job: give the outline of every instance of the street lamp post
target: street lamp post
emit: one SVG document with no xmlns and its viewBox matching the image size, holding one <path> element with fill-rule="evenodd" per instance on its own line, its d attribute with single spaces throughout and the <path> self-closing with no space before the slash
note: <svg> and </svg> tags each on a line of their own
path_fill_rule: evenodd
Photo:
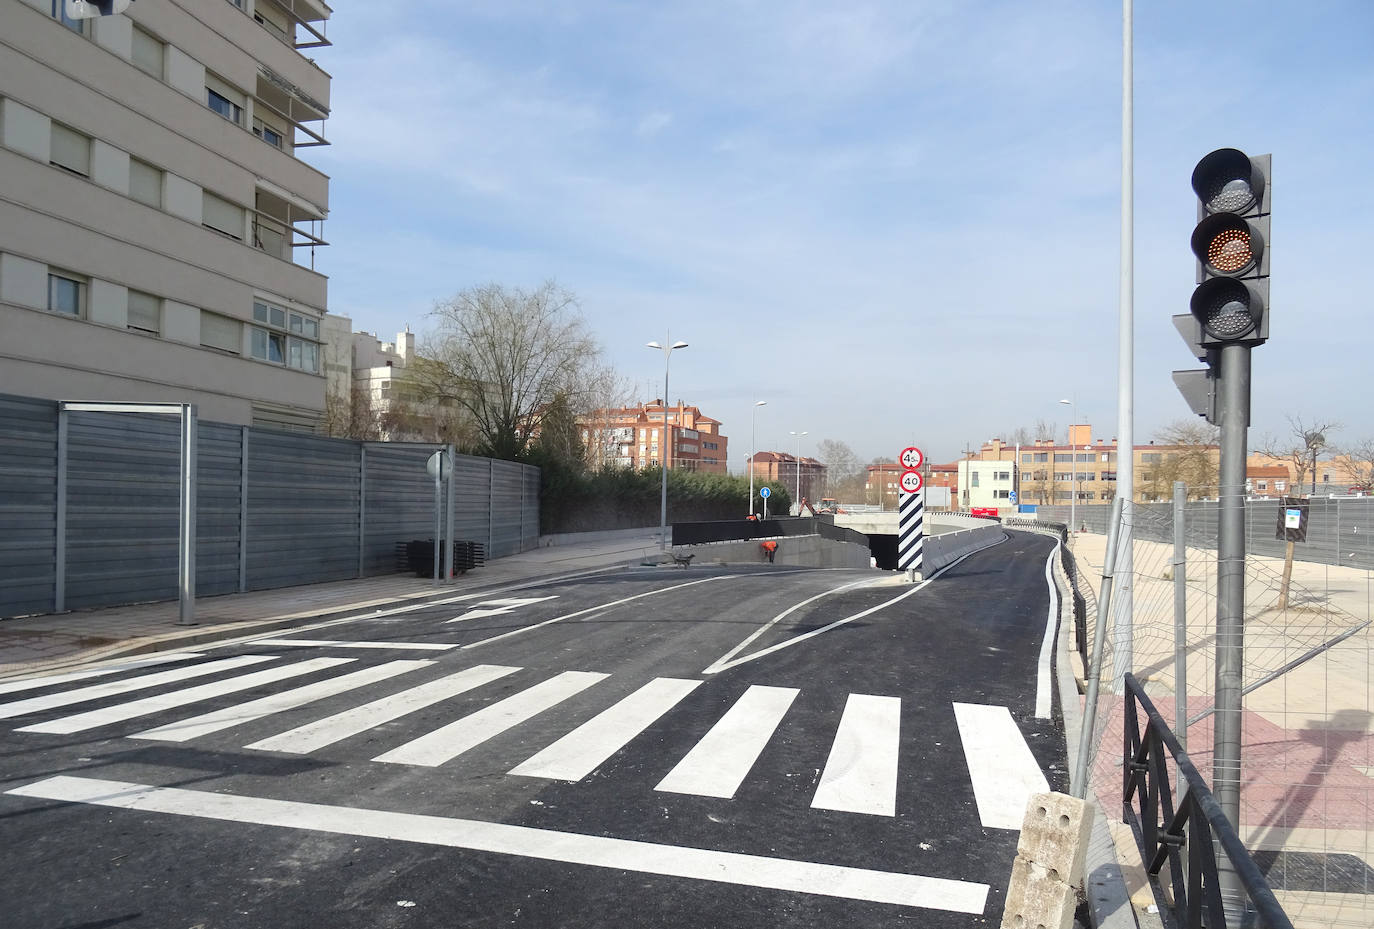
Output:
<svg viewBox="0 0 1374 929">
<path fill-rule="evenodd" d="M 1058 403 L 1071 405 L 1072 421 L 1068 431 L 1071 462 L 1071 500 L 1070 533 L 1076 532 L 1076 499 L 1077 495 L 1076 476 L 1076 447 L 1073 440 L 1073 429 L 1076 422 L 1076 397 L 1074 400 L 1062 399 Z"/>
<path fill-rule="evenodd" d="M 754 460 L 757 451 L 756 434 L 756 426 L 757 408 L 766 405 L 766 401 L 759 400 L 754 403 L 751 415 L 751 452 L 749 460 L 750 483 L 749 498 L 749 515 L 754 516 Z"/>
<path fill-rule="evenodd" d="M 789 433 L 797 438 L 797 445 L 796 468 L 797 492 L 798 516 L 802 516 L 801 507 L 801 502 L 802 498 L 801 491 L 800 464 L 800 454 L 801 438 L 809 434 L 807 431 L 792 431 Z"/>
<path fill-rule="evenodd" d="M 666 551 L 667 546 L 666 535 L 667 488 L 667 453 L 669 438 L 668 405 L 669 387 L 669 369 L 671 352 L 676 349 L 688 347 L 688 343 L 680 341 L 665 346 L 655 341 L 646 344 L 651 348 L 661 350 L 665 358 L 665 383 L 663 400 L 664 410 L 663 434 L 661 438 L 659 460 L 662 478 L 661 487 L 661 496 L 660 549 Z"/>
</svg>

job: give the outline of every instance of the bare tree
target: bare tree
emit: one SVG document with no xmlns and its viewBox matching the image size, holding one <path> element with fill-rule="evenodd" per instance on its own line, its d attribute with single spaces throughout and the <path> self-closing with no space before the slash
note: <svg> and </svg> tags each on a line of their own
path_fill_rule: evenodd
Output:
<svg viewBox="0 0 1374 929">
<path fill-rule="evenodd" d="M 838 440 L 824 439 L 817 444 L 817 458 L 825 464 L 829 496 L 856 501 L 863 497 L 866 474 L 866 468 L 847 443 Z"/>
<path fill-rule="evenodd" d="M 1148 494 L 1158 500 L 1172 499 L 1174 481 L 1183 481 L 1187 488 L 1187 498 L 1194 500 L 1215 497 L 1219 489 L 1219 430 L 1200 418 L 1175 420 L 1159 428 L 1153 438 L 1157 451 L 1144 454 L 1159 456 L 1153 459 L 1145 458 L 1142 463 L 1142 481 Z"/>
<path fill-rule="evenodd" d="M 1341 447 L 1340 452 L 1352 489 L 1368 494 L 1374 491 L 1374 438 L 1366 438 Z"/>
<path fill-rule="evenodd" d="M 1257 446 L 1257 451 L 1264 455 L 1284 462 L 1293 474 L 1292 490 L 1299 493 L 1307 477 L 1311 472 L 1313 491 L 1316 483 L 1316 461 L 1322 450 L 1330 447 L 1329 434 L 1341 428 L 1341 423 L 1333 421 L 1304 420 L 1301 416 L 1287 416 L 1290 432 L 1282 437 L 1265 436 Z"/>
<path fill-rule="evenodd" d="M 587 433 L 584 450 L 585 464 L 595 470 L 613 462 L 613 444 L 608 440 L 607 431 L 620 421 L 617 411 L 629 408 L 639 394 L 637 386 L 608 366 L 601 365 L 588 372 L 586 380 L 587 388 L 584 394 L 585 409 L 576 411 Z"/>
<path fill-rule="evenodd" d="M 451 299 L 437 304 L 432 312 L 438 326 L 412 369 L 421 398 L 460 405 L 472 418 L 482 452 L 493 457 L 514 460 L 524 456 L 534 435 L 538 434 L 544 412 L 563 394 L 573 409 L 583 409 L 589 374 L 597 365 L 601 349 L 588 330 L 575 297 L 550 281 L 530 292 L 493 283 L 464 290 Z"/>
</svg>

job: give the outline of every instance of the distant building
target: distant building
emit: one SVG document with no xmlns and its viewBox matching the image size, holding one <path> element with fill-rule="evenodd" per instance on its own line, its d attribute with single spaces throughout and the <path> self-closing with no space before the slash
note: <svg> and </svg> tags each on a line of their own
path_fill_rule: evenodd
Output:
<svg viewBox="0 0 1374 929">
<path fill-rule="evenodd" d="M 638 406 L 594 410 L 579 418 L 578 423 L 590 462 L 593 466 L 610 465 L 638 469 L 658 464 L 664 460 L 668 469 L 727 474 L 728 438 L 719 432 L 722 423 L 702 413 L 698 407 L 680 403 L 666 408 L 662 398 Z M 667 436 L 664 440 L 665 412 Z"/>
<path fill-rule="evenodd" d="M 771 481 L 779 482 L 788 489 L 793 498 L 794 505 L 798 505 L 803 497 L 815 505 L 827 494 L 827 468 L 821 461 L 803 456 L 799 458 L 784 452 L 758 451 L 751 457 L 746 457 L 746 475 L 752 471 L 756 484 Z"/>
</svg>

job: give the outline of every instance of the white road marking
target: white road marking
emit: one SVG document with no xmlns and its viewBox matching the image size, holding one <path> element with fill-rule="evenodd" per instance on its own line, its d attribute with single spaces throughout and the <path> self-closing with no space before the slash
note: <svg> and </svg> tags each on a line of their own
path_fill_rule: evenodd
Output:
<svg viewBox="0 0 1374 929">
<path fill-rule="evenodd" d="M 613 754 L 622 748 L 702 683 L 698 680 L 656 678 L 539 752 L 509 772 L 516 775 L 575 781 L 587 776 Z"/>
<path fill-rule="evenodd" d="M 850 694 L 829 755 L 812 803 L 813 808 L 895 817 L 901 708 L 901 700 L 897 697 Z"/>
<path fill-rule="evenodd" d="M 7 791 L 9 795 L 138 811 L 449 847 L 642 874 L 651 874 L 889 904 L 975 914 L 984 912 L 989 886 L 979 883 L 564 832 L 463 819 L 220 794 L 63 775 Z"/>
<path fill-rule="evenodd" d="M 1051 683 L 1051 663 L 1055 632 L 1059 617 L 1059 595 L 1053 574 L 1053 562 L 1061 550 L 1058 542 L 1046 561 L 1045 573 L 1049 596 L 1049 608 L 1046 626 L 1038 661 L 1035 713 L 1036 718 L 1049 718 L 1052 710 Z"/>
<path fill-rule="evenodd" d="M 195 702 L 237 692 L 288 678 L 321 670 L 356 660 L 345 658 L 318 658 L 294 664 L 273 667 L 220 681 L 140 699 L 21 728 L 15 731 L 69 734 L 182 706 Z"/>
<path fill-rule="evenodd" d="M 605 673 L 567 671 L 376 757 L 373 761 L 430 766 L 438 766 L 577 694 L 608 677 Z"/>
<path fill-rule="evenodd" d="M 439 643 L 385 642 L 337 640 L 297 639 L 283 638 L 279 639 L 255 639 L 253 645 L 273 646 L 338 648 L 446 651 L 458 647 L 458 643 L 445 644 Z"/>
<path fill-rule="evenodd" d="M 247 749 L 270 750 L 299 754 L 305 754 L 358 734 L 518 671 L 516 667 L 480 665 L 459 672 L 371 702 L 247 745 Z"/>
<path fill-rule="evenodd" d="M 503 633 L 462 646 L 463 649 L 470 649 L 569 619 L 575 618 L 605 610 L 643 598 L 706 583 L 727 579 L 729 575 L 712 577 L 649 591 L 553 618 Z"/>
<path fill-rule="evenodd" d="M 276 660 L 276 656 L 235 656 L 189 667 L 177 668 L 115 682 L 92 685 L 65 692 L 29 698 L 0 705 L 0 718 L 8 718 L 70 705 L 224 671 L 243 666 Z"/>
<path fill-rule="evenodd" d="M 1048 791 L 1049 787 L 1045 778 L 1008 709 L 1002 706 L 955 703 L 953 705 L 981 821 L 984 827 L 1019 830 L 1023 822 L 1028 799 L 1031 794 Z"/>
<path fill-rule="evenodd" d="M 104 666 L 98 668 L 6 681 L 0 684 L 0 694 L 9 693 L 40 688 L 168 663 L 203 657 L 203 652 L 182 652 L 180 653 L 159 655 L 139 660 Z"/>
<path fill-rule="evenodd" d="M 180 742 L 203 736 L 237 725 L 256 720 L 268 715 L 296 708 L 318 700 L 387 679 L 403 673 L 432 665 L 432 660 L 397 660 L 296 688 L 134 734 L 132 738 Z"/>
<path fill-rule="evenodd" d="M 444 621 L 451 623 L 484 617 L 509 613 L 518 607 L 541 602 L 557 598 L 558 594 L 540 597 L 526 598 L 501 598 L 481 601 L 473 605 L 472 609 L 457 617 Z"/>
<path fill-rule="evenodd" d="M 732 798 L 760 755 L 799 691 L 793 688 L 752 685 L 712 728 L 654 789 L 662 791 L 725 798 Z"/>
</svg>

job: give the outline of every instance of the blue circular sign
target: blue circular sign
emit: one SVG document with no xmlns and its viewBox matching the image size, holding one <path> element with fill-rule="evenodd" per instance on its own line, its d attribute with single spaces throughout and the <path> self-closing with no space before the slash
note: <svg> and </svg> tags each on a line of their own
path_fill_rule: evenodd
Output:
<svg viewBox="0 0 1374 929">
<path fill-rule="evenodd" d="M 765 499 L 769 498 L 771 495 L 771 488 L 765 486 L 760 489 L 759 493 L 762 498 Z"/>
</svg>

